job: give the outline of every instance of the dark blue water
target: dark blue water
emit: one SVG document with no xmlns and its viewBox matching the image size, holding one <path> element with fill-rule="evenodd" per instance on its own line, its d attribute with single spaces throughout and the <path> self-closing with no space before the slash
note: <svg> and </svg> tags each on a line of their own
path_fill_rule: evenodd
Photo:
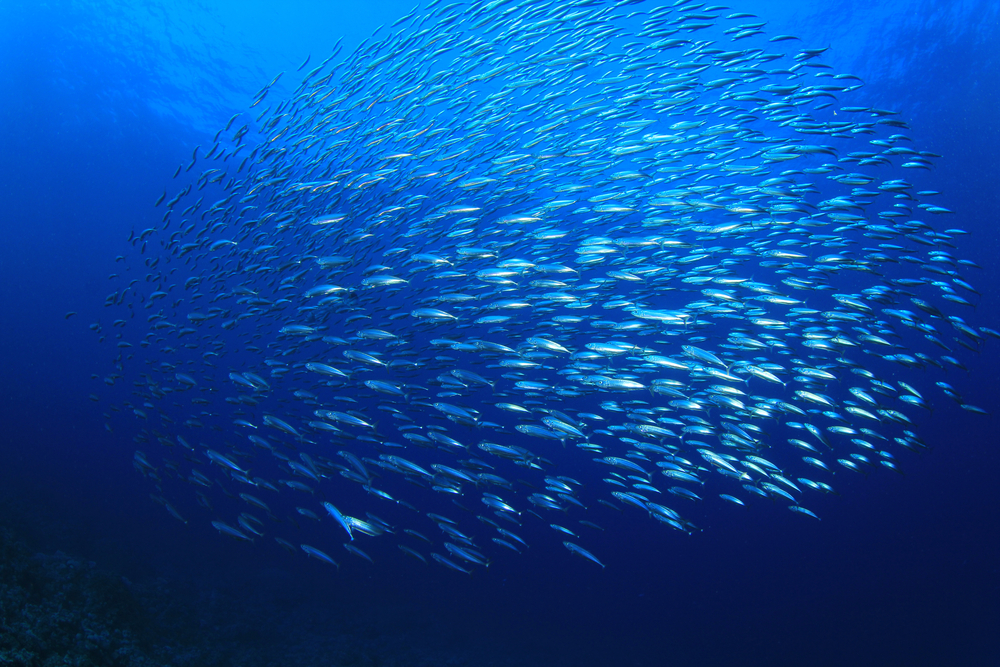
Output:
<svg viewBox="0 0 1000 667">
<path fill-rule="evenodd" d="M 683 665 L 719 664 L 1000 665 L 1000 519 L 995 494 L 999 456 L 996 418 L 969 413 L 942 399 L 919 432 L 931 451 L 905 455 L 904 475 L 838 476 L 838 496 L 823 497 L 809 505 L 823 521 L 806 521 L 778 506 L 741 513 L 724 506 L 707 512 L 694 536 L 659 529 L 637 516 L 587 542 L 608 566 L 603 570 L 567 554 L 555 541 L 469 577 L 404 559 L 376 556 L 376 567 L 332 569 L 314 560 L 292 558 L 272 544 L 252 546 L 221 538 L 188 498 L 178 505 L 190 522 L 182 525 L 147 498 L 153 489 L 132 467 L 132 433 L 105 430 L 107 404 L 89 400 L 109 370 L 109 350 L 98 346 L 87 324 L 103 319 L 110 274 L 124 270 L 130 231 L 156 226 L 162 213 L 152 207 L 175 171 L 280 71 L 294 71 L 308 55 L 317 64 L 341 37 L 348 53 L 376 28 L 408 12 L 408 2 L 225 3 L 7 2 L 0 4 L 0 205 L 3 239 L 0 249 L 0 521 L 39 553 L 68 552 L 139 586 L 159 586 L 161 611 L 171 605 L 199 616 L 196 624 L 161 612 L 164 641 L 176 643 L 178 664 L 253 664 L 246 651 L 281 664 L 452 664 Z M 998 329 L 1000 166 L 1000 12 L 994 3 L 897 0 L 881 3 L 744 1 L 729 4 L 768 20 L 768 34 L 796 34 L 805 46 L 830 47 L 823 61 L 866 81 L 849 103 L 898 110 L 921 149 L 944 155 L 919 182 L 943 193 L 936 202 L 957 212 L 948 224 L 969 231 L 959 254 L 984 268 L 972 275 L 981 294 L 975 324 Z M 968 400 L 995 415 L 1000 411 L 1000 358 L 992 341 L 964 378 L 950 370 Z"/>
</svg>

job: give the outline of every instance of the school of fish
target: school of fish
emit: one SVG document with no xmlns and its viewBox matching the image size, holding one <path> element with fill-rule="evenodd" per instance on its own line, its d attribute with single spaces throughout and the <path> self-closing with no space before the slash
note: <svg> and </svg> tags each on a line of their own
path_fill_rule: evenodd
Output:
<svg viewBox="0 0 1000 667">
<path fill-rule="evenodd" d="M 927 448 L 916 430 L 946 396 L 970 413 L 984 413 L 951 385 L 998 333 L 969 322 L 980 296 L 970 281 L 977 266 L 956 253 L 963 230 L 938 224 L 950 214 L 928 182 L 936 156 L 918 149 L 893 111 L 841 104 L 862 81 L 833 71 L 792 35 L 767 35 L 759 17 L 693 2 L 494 0 L 427 4 L 383 28 L 351 54 L 300 67 L 290 93 L 278 101 L 278 76 L 174 173 L 174 185 L 157 200 L 158 225 L 132 234 L 106 305 L 117 315 L 91 326 L 115 354 L 106 392 L 108 428 L 135 436 L 135 468 L 156 486 L 152 497 L 181 522 L 198 512 L 227 539 L 265 542 L 337 567 L 409 558 L 467 573 L 525 552 L 545 540 L 603 568 L 607 558 L 590 544 L 597 531 L 612 532 L 621 513 L 649 516 L 649 529 L 695 533 L 704 508 L 780 504 L 812 521 L 811 500 L 837 491 L 837 479 L 899 473 L 902 452 Z"/>
</svg>

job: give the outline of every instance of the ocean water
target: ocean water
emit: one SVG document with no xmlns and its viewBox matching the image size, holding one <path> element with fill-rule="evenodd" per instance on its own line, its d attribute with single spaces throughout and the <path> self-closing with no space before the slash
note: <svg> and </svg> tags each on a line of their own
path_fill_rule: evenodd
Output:
<svg viewBox="0 0 1000 667">
<path fill-rule="evenodd" d="M 277 332 L 296 317 L 242 321 L 231 331 L 209 323 L 187 340 L 224 340 L 231 348 L 218 366 L 159 367 L 163 361 L 201 359 L 206 348 L 169 356 L 147 317 L 157 270 L 178 286 L 161 304 L 178 323 L 190 309 L 171 306 L 189 276 L 234 270 L 237 254 L 192 265 L 162 244 L 183 222 L 151 237 L 143 255 L 134 236 L 163 226 L 164 204 L 211 166 L 205 155 L 233 114 L 243 114 L 227 134 L 294 94 L 299 81 L 342 41 L 338 62 L 388 36 L 391 24 L 414 9 L 410 2 L 173 3 L 74 2 L 0 3 L 0 156 L 2 367 L 4 380 L 0 414 L 0 523 L 42 563 L 86 562 L 115 582 L 112 610 L 134 609 L 133 620 L 112 620 L 139 637 L 126 656 L 85 649 L 81 634 L 67 640 L 95 664 L 276 665 L 714 665 L 719 664 L 994 665 L 1000 662 L 1000 517 L 996 506 L 998 341 L 986 332 L 966 350 L 951 341 L 957 334 L 930 315 L 964 367 L 916 368 L 853 354 L 888 381 L 910 383 L 933 409 L 907 408 L 926 451 L 892 450 L 902 475 L 881 468 L 859 475 L 826 457 L 836 495 L 805 492 L 801 503 L 821 520 L 787 511 L 787 502 L 749 497 L 703 462 L 703 501 L 663 500 L 698 526 L 688 534 L 658 523 L 634 508 L 610 509 L 595 500 L 614 501 L 601 479 L 610 470 L 574 445 L 521 436 L 492 412 L 506 434 L 440 419 L 440 411 L 376 394 L 356 394 L 360 413 L 375 415 L 377 402 L 430 416 L 475 451 L 476 442 L 504 438 L 554 460 L 556 473 L 579 480 L 587 509 L 529 516 L 527 497 L 545 486 L 491 489 L 523 511 L 512 530 L 531 544 L 519 554 L 491 545 L 489 568 L 465 563 L 472 575 L 407 557 L 395 547 L 408 527 L 442 541 L 426 512 L 448 515 L 479 532 L 482 488 L 466 486 L 459 503 L 382 469 L 377 487 L 416 506 L 417 513 L 387 502 L 344 480 L 324 479 L 316 496 L 247 488 L 205 457 L 206 450 L 243 453 L 251 475 L 290 480 L 288 469 L 253 451 L 232 418 L 252 415 L 258 435 L 288 444 L 288 456 L 336 457 L 337 446 L 311 432 L 309 444 L 260 423 L 265 413 L 284 417 L 302 431 L 308 414 L 290 395 L 304 384 L 269 375 L 262 356 L 245 348 L 255 330 L 298 362 L 319 359 Z M 893 167 L 879 174 L 910 179 L 952 213 L 921 216 L 940 230 L 961 229 L 943 250 L 974 264 L 960 271 L 978 292 L 958 291 L 975 306 L 948 305 L 977 328 L 1000 330 L 997 312 L 1000 125 L 1000 11 L 994 3 L 897 0 L 882 2 L 744 0 L 714 14 L 750 13 L 767 23 L 757 45 L 791 57 L 802 49 L 830 47 L 812 61 L 864 81 L 817 115 L 845 106 L 897 111 L 913 146 L 936 156 L 930 169 Z M 342 549 L 344 532 L 328 517 L 317 523 L 295 512 L 298 505 L 323 515 L 323 499 L 358 517 L 370 510 L 393 525 L 396 534 L 354 540 L 374 561 L 373 565 Z M 276 519 L 258 510 L 265 535 L 251 544 L 220 535 L 212 520 L 235 524 L 242 492 L 266 498 Z M 237 414 L 225 399 L 242 391 L 226 375 L 250 371 L 269 378 L 273 392 L 248 392 L 262 403 Z M 271 224 L 243 248 L 280 239 L 286 253 L 350 255 L 350 245 L 297 246 Z M 10 649 L 22 631 L 0 616 L 0 664 L 40 664 L 41 647 L 18 654 Z M 641 395 L 587 393 L 544 401 L 560 411 L 594 411 L 602 400 L 630 400 Z M 434 329 L 393 319 L 418 356 L 443 354 L 430 343 Z M 198 389 L 150 398 L 148 376 L 174 381 L 175 371 L 195 376 Z M 471 407 L 521 399 L 476 388 L 440 401 Z M 375 302 L 359 289 L 361 310 L 421 308 L 405 290 Z M 433 450 L 408 444 L 406 448 L 358 450 L 359 456 L 400 455 L 430 466 Z M 279 547 L 274 536 L 324 549 L 340 568 Z M 846 293 L 880 283 L 880 275 L 836 276 L 829 280 Z M 566 216 L 571 238 L 606 232 L 610 224 Z M 205 493 L 214 508 L 198 507 L 192 467 L 219 481 Z M 351 204 L 373 212 L 396 196 L 374 190 Z M 934 384 L 946 381 L 987 415 L 963 409 Z M 472 117 L 478 107 L 457 107 L 437 120 L 441 126 Z M 253 130 L 247 144 L 286 145 L 288 161 L 298 148 Z M 593 329 L 560 337 L 575 351 L 596 338 Z M 391 80 L 383 68 L 372 67 L 355 91 Z M 568 553 L 563 539 L 585 546 L 605 567 Z M 149 456 L 159 481 L 135 468 L 136 449 Z M 190 453 L 156 440 L 180 434 L 194 443 Z M 867 137 L 840 142 L 842 153 L 867 150 Z M 443 365 L 403 381 L 419 384 L 451 369 Z M 521 339 L 552 332 L 520 330 L 516 319 L 504 327 Z M 754 280 L 775 274 L 744 264 L 737 272 Z M 571 525 L 580 538 L 554 535 L 549 522 Z M 281 71 L 284 76 L 251 111 L 256 94 Z M 415 239 L 402 256 L 442 248 Z M 749 506 L 740 508 L 717 498 L 736 489 Z M 784 446 L 772 456 L 783 465 L 802 456 Z M 462 204 L 480 195 L 467 189 L 440 205 Z M 513 481 L 521 478 L 509 461 L 490 460 Z M 345 335 L 351 328 L 332 318 L 324 334 Z M 85 604 L 86 589 L 66 605 L 100 616 Z M 206 203 L 225 197 L 220 183 L 206 187 Z M 537 188 L 578 182 L 554 173 Z M 202 431 L 177 425 L 200 410 Z M 130 305 L 105 306 L 108 295 L 124 292 Z M 651 1 L 622 7 L 623 14 L 664 5 Z M 501 385 L 500 370 L 468 365 Z M 302 226 L 330 211 L 304 209 Z M 665 405 L 668 398 L 643 391 L 641 399 Z M 411 194 L 440 194 L 430 186 L 412 185 Z M 849 397 L 843 379 L 829 393 Z M 206 401 L 195 408 L 185 402 L 195 392 Z M 447 167 L 476 163 L 460 154 Z M 283 266 L 274 283 L 300 269 Z M 183 523 L 151 496 L 168 501 Z M 766 42 L 778 34 L 800 39 Z"/>
</svg>

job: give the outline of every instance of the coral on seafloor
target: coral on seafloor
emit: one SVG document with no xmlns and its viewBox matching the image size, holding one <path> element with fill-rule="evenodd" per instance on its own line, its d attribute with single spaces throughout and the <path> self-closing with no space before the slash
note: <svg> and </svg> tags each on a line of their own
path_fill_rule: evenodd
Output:
<svg viewBox="0 0 1000 667">
<path fill-rule="evenodd" d="M 161 664 L 148 658 L 140 639 L 144 613 L 141 606 L 122 579 L 99 571 L 94 564 L 69 557 L 61 553 L 45 556 L 33 554 L 7 531 L 0 529 L 0 665 L 51 667 L 73 666 L 144 667 Z"/>
</svg>

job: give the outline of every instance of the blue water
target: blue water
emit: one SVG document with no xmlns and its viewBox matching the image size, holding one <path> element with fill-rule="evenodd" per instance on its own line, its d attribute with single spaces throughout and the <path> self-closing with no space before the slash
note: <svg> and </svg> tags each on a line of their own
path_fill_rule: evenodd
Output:
<svg viewBox="0 0 1000 667">
<path fill-rule="evenodd" d="M 703 531 L 690 536 L 632 517 L 588 543 L 608 567 L 602 570 L 550 543 L 469 577 L 397 557 L 335 570 L 313 560 L 290 557 L 272 544 L 252 546 L 221 538 L 191 501 L 182 507 L 189 524 L 181 524 L 148 498 L 152 488 L 132 467 L 132 433 L 105 430 L 104 405 L 88 400 L 109 370 L 109 350 L 98 345 L 87 324 L 109 318 L 103 305 L 132 231 L 158 225 L 162 212 L 152 206 L 196 145 L 210 146 L 214 134 L 280 71 L 293 72 L 308 57 L 317 65 L 341 37 L 347 54 L 379 26 L 407 13 L 410 2 L 213 3 L 25 2 L 0 2 L 0 217 L 3 242 L 0 246 L 0 525 L 11 527 L 38 552 L 67 551 L 140 585 L 153 581 L 207 618 L 188 637 L 220 649 L 185 664 L 237 664 L 240 649 L 287 656 L 279 664 L 646 665 L 995 665 L 1000 663 L 1000 518 L 996 500 L 1000 360 L 993 340 L 964 378 L 950 371 L 967 399 L 995 416 L 970 414 L 942 399 L 919 433 L 931 451 L 904 456 L 904 475 L 838 476 L 840 494 L 811 504 L 823 521 L 806 521 L 779 506 L 740 513 L 717 506 L 698 522 Z M 829 48 L 822 61 L 866 81 L 848 103 L 898 110 L 921 149 L 943 155 L 921 182 L 943 193 L 935 202 L 956 211 L 947 225 L 968 230 L 959 254 L 984 268 L 971 275 L 982 296 L 974 315 L 976 324 L 1000 330 L 997 211 L 1000 207 L 1000 11 L 996 3 L 893 0 L 887 2 L 748 0 L 728 4 L 768 20 L 768 34 L 796 34 L 805 46 Z"/>
</svg>

